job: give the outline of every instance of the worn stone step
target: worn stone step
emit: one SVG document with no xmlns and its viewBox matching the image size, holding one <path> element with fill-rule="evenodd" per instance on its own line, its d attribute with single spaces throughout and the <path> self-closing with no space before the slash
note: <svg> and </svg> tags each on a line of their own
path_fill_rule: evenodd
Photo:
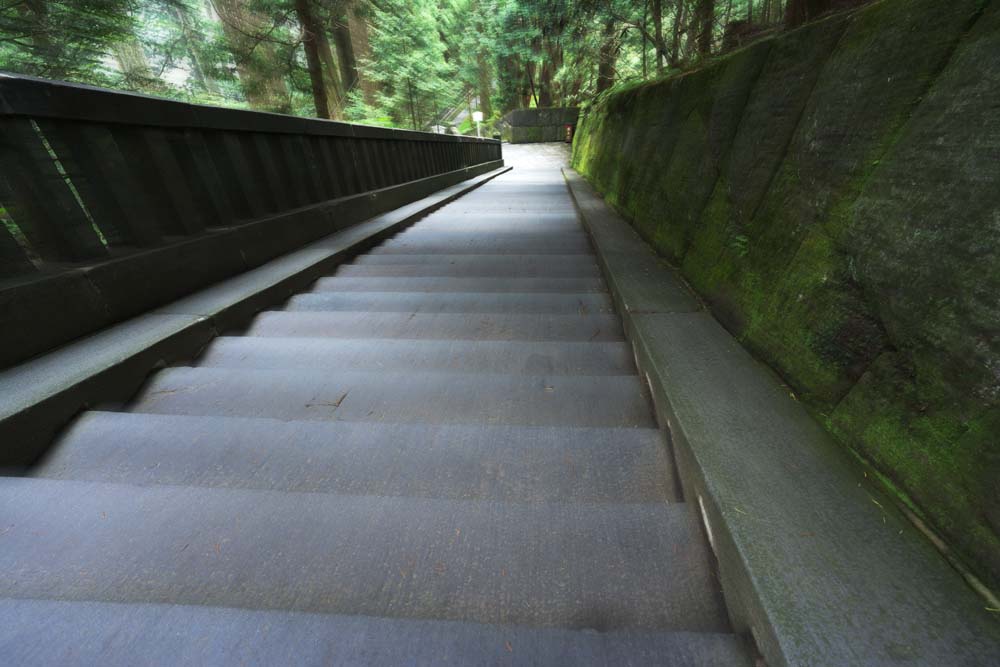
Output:
<svg viewBox="0 0 1000 667">
<path fill-rule="evenodd" d="M 607 288 L 601 278 L 524 278 L 516 277 L 494 278 L 402 277 L 334 277 L 323 277 L 316 282 L 311 291 L 320 292 L 481 292 L 554 293 L 606 292 Z"/>
<path fill-rule="evenodd" d="M 246 331 L 249 336 L 283 336 L 390 339 L 394 338 L 419 339 L 577 341 L 619 341 L 625 339 L 619 316 L 612 314 L 466 314 L 306 312 L 269 311 L 260 314 Z"/>
<path fill-rule="evenodd" d="M 683 503 L 608 504 L 520 503 L 298 493 L 177 486 L 141 486 L 25 478 L 0 478 L 0 517 L 4 530 L 0 561 L 0 597 L 136 603 L 164 603 L 428 619 L 610 631 L 628 629 L 724 632 L 729 629 L 696 514 Z"/>
<path fill-rule="evenodd" d="M 0 599 L 0 658 L 5 664 L 38 667 L 67 663 L 121 667 L 137 665 L 281 665 L 336 665 L 340 667 L 413 664 L 452 667 L 487 664 L 662 665 L 669 667 L 751 667 L 752 662 L 743 643 L 736 635 L 719 633 L 568 630 L 491 625 L 453 621 L 434 621 L 169 604 L 134 604 L 7 599 Z M 44 641 L 24 641 L 33 636 L 45 637 Z"/>
<path fill-rule="evenodd" d="M 423 231 L 419 234 L 412 232 L 407 235 L 399 235 L 383 243 L 370 251 L 370 255 L 394 254 L 483 254 L 504 256 L 508 255 L 541 254 L 589 254 L 592 250 L 589 240 L 581 229 L 570 233 L 555 233 L 473 232 L 451 233 Z"/>
<path fill-rule="evenodd" d="M 298 294 L 285 303 L 284 309 L 288 311 L 328 311 L 431 313 L 500 313 L 545 314 L 570 313 L 585 314 L 614 312 L 613 302 L 608 294 L 591 292 L 574 294 L 552 293 L 467 293 L 449 292 L 445 293 L 389 292 L 346 293 L 323 292 Z"/>
<path fill-rule="evenodd" d="M 341 265 L 333 274 L 339 276 L 489 277 L 549 277 L 600 278 L 600 272 L 593 255 L 511 255 L 507 256 L 485 255 L 435 255 L 383 254 L 359 256 L 353 263 Z"/>
<path fill-rule="evenodd" d="M 528 375 L 627 375 L 636 373 L 631 346 L 623 342 L 570 342 L 361 339 L 241 336 L 216 338 L 197 362 L 200 367 L 276 369 L 322 369 L 326 371 L 446 371 L 460 373 L 498 373 Z"/>
<path fill-rule="evenodd" d="M 170 414 L 264 417 L 299 420 L 487 424 L 542 426 L 619 427 L 656 427 L 647 398 L 637 376 L 530 376 L 436 372 L 343 372 L 180 367 L 163 370 L 155 375 L 130 406 L 131 411 Z"/>
<path fill-rule="evenodd" d="M 527 216 L 513 216 L 509 214 L 486 211 L 479 211 L 474 215 L 452 213 L 445 208 L 421 220 L 406 230 L 400 232 L 397 236 L 405 236 L 411 233 L 421 233 L 426 231 L 471 232 L 493 233 L 491 232 L 576 231 L 582 229 L 574 211 L 537 212 Z"/>
<path fill-rule="evenodd" d="M 161 484 L 308 492 L 534 502 L 548 501 L 602 503 L 673 502 L 679 501 L 662 432 L 654 429 L 541 428 L 524 427 L 284 421 L 268 419 L 87 412 L 64 433 L 47 458 L 30 472 L 37 477 L 143 485 Z"/>
</svg>

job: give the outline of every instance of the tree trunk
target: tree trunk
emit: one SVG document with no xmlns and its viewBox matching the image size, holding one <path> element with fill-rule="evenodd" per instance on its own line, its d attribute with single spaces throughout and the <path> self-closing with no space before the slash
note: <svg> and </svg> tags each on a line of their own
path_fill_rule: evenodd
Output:
<svg viewBox="0 0 1000 667">
<path fill-rule="evenodd" d="M 607 20 L 604 26 L 599 53 L 598 76 L 596 87 L 597 94 L 607 90 L 613 86 L 615 78 L 617 46 L 616 42 L 617 32 L 614 20 Z"/>
<path fill-rule="evenodd" d="M 663 75 L 665 51 L 665 44 L 663 38 L 662 5 L 662 0 L 652 0 L 652 9 L 654 25 L 654 44 L 656 51 L 656 72 L 658 76 Z"/>
<path fill-rule="evenodd" d="M 331 22 L 333 39 L 337 54 L 337 61 L 344 90 L 347 94 L 358 86 L 361 79 L 349 24 L 348 9 L 342 16 L 334 18 Z"/>
<path fill-rule="evenodd" d="M 364 74 L 363 68 L 364 62 L 371 59 L 371 51 L 367 19 L 361 12 L 359 4 L 355 2 L 351 5 L 346 13 L 349 32 L 357 70 L 358 81 L 366 103 L 370 105 L 374 104 L 379 89 L 377 84 Z"/>
<path fill-rule="evenodd" d="M 320 56 L 318 44 L 318 36 L 321 32 L 318 22 L 311 8 L 308 0 L 295 0 L 295 10 L 303 35 L 303 43 L 317 117 L 329 119 L 333 117 L 331 110 L 330 97 L 323 71 L 323 63 Z"/>
<path fill-rule="evenodd" d="M 825 12 L 830 10 L 832 5 L 832 0 L 789 0 L 786 8 L 785 19 L 786 26 L 791 27 L 796 27 L 804 23 L 815 19 Z"/>
<path fill-rule="evenodd" d="M 274 48 L 262 39 L 267 27 L 264 20 L 248 8 L 243 0 L 212 0 L 213 7 L 220 18 L 227 45 L 234 59 L 241 86 L 251 108 L 286 113 L 291 111 L 290 99 L 285 81 L 273 67 L 273 63 L 277 60 Z"/>
<path fill-rule="evenodd" d="M 527 77 L 528 89 L 530 95 L 526 107 L 530 106 L 530 102 L 533 98 L 536 107 L 539 106 L 538 94 L 535 84 L 536 63 L 529 61 L 525 67 L 525 72 Z"/>
<path fill-rule="evenodd" d="M 185 46 L 192 63 L 192 71 L 198 84 L 206 91 L 212 94 L 219 94 L 219 89 L 217 83 L 205 70 L 200 51 L 200 38 L 192 29 L 186 6 L 176 6 L 174 12 L 184 37 Z"/>
<path fill-rule="evenodd" d="M 112 50 L 123 76 L 127 88 L 134 90 L 144 90 L 153 87 L 154 79 L 142 46 L 134 36 L 113 45 Z"/>
<path fill-rule="evenodd" d="M 477 54 L 478 84 L 480 109 L 486 119 L 490 119 L 493 115 L 491 103 L 492 84 L 488 64 L 488 54 L 484 51 L 480 50 Z"/>
<path fill-rule="evenodd" d="M 699 0 L 696 17 L 698 33 L 697 44 L 697 51 L 703 57 L 711 54 L 714 33 L 715 11 L 715 4 L 714 0 Z"/>
<path fill-rule="evenodd" d="M 680 53 L 680 44 L 681 30 L 684 19 L 684 10 L 685 6 L 683 0 L 678 0 L 675 8 L 674 21 L 672 31 L 672 44 L 670 56 L 670 64 L 671 68 L 678 68 L 681 62 Z"/>
<path fill-rule="evenodd" d="M 537 100 L 537 107 L 553 107 L 553 102 L 552 88 L 553 82 L 553 64 L 547 57 L 542 63 L 539 81 Z"/>
</svg>

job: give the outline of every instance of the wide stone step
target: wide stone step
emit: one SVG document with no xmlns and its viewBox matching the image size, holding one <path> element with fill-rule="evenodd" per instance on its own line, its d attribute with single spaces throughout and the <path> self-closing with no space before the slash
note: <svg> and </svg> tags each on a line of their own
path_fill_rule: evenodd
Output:
<svg viewBox="0 0 1000 667">
<path fill-rule="evenodd" d="M 371 292 L 362 294 L 324 292 L 298 294 L 286 303 L 285 310 L 294 311 L 402 312 L 409 313 L 554 313 L 613 313 L 614 307 L 610 295 L 606 293 L 585 293 L 571 294 L 549 293 L 457 293 Z"/>
<path fill-rule="evenodd" d="M 370 495 L 539 502 L 544 501 L 603 503 L 677 502 L 678 498 L 662 433 L 655 429 L 539 428 L 522 427 L 281 421 L 265 419 L 87 412 L 67 430 L 44 461 L 30 472 L 35 477 L 143 485 L 158 484 Z"/>
<path fill-rule="evenodd" d="M 589 504 L 488 502 L 162 486 L 141 486 L 4 477 L 0 482 L 0 517 L 4 530 L 0 561 L 0 597 L 136 603 L 143 602 L 446 620 L 606 631 L 629 629 L 725 632 L 727 622 L 696 516 L 685 504 Z"/>
<path fill-rule="evenodd" d="M 422 233 L 426 231 L 491 233 L 498 232 L 576 232 L 582 229 L 574 211 L 544 212 L 534 213 L 527 216 L 513 216 L 509 214 L 486 211 L 479 211 L 474 216 L 452 213 L 446 208 L 426 217 L 396 236 L 405 236 L 411 233 Z"/>
<path fill-rule="evenodd" d="M 413 664 L 452 667 L 489 664 L 666 665 L 673 667 L 751 667 L 752 662 L 741 640 L 732 634 L 713 633 L 620 631 L 602 632 L 490 625 L 452 621 L 436 621 L 166 604 L 130 604 L 4 599 L 0 600 L 0 658 L 5 664 L 35 667 L 72 663 L 110 667 L 142 665 L 322 665 L 353 666 Z M 33 636 L 45 636 L 44 642 L 24 641 Z"/>
<path fill-rule="evenodd" d="M 600 278 L 525 278 L 515 277 L 493 278 L 399 277 L 324 277 L 317 281 L 311 291 L 316 292 L 472 292 L 555 293 L 605 292 L 607 288 Z"/>
<path fill-rule="evenodd" d="M 593 256 L 581 254 L 569 255 L 458 255 L 373 254 L 357 257 L 353 263 L 341 265 L 334 274 L 338 276 L 398 276 L 439 277 L 509 277 L 600 278 L 601 274 Z"/>
<path fill-rule="evenodd" d="M 627 375 L 636 373 L 631 347 L 622 342 L 564 342 L 399 340 L 256 337 L 219 337 L 211 343 L 197 363 L 202 367 L 274 369 L 322 369 L 328 371 L 446 371 L 460 373 L 498 373 L 532 375 Z"/>
<path fill-rule="evenodd" d="M 553 315 L 495 314 L 298 312 L 270 311 L 259 315 L 247 330 L 248 335 L 258 336 L 360 338 L 389 339 L 397 338 L 412 339 L 520 340 L 551 341 L 622 341 L 624 336 L 620 318 L 612 314 L 559 314 Z"/>
<path fill-rule="evenodd" d="M 369 252 L 373 255 L 390 254 L 486 254 L 490 255 L 557 254 L 586 254 L 591 252 L 590 242 L 582 230 L 569 233 L 522 233 L 504 232 L 494 233 L 478 232 L 450 233 L 423 231 L 419 234 L 401 235 L 386 241 Z"/>
<path fill-rule="evenodd" d="M 180 367 L 159 371 L 130 405 L 131 411 L 168 414 L 268 417 L 290 420 L 487 424 L 541 426 L 622 427 L 656 427 L 644 389 L 636 376 L 530 376 L 454 373 L 329 372 L 321 370 L 260 370 Z"/>
</svg>

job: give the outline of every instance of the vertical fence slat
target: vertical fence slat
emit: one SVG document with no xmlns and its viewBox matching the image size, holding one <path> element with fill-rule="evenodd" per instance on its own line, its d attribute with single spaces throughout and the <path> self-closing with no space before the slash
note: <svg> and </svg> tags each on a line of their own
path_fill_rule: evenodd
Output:
<svg viewBox="0 0 1000 667">
<path fill-rule="evenodd" d="M 345 187 L 345 195 L 353 195 L 363 191 L 361 176 L 353 146 L 353 140 L 344 138 L 338 138 L 334 140 L 333 145 L 337 162 L 341 167 L 340 172 L 340 176 Z"/>
<path fill-rule="evenodd" d="M 255 209 L 255 216 L 279 211 L 289 208 L 287 193 L 282 187 L 278 177 L 275 159 L 267 140 L 267 135 L 249 132 L 240 132 L 236 137 L 243 150 L 244 162 L 247 173 L 247 182 L 261 206 Z"/>
<path fill-rule="evenodd" d="M 204 223 L 206 227 L 222 227 L 231 224 L 236 215 L 222 179 L 211 156 L 208 145 L 202 132 L 194 129 L 186 129 L 182 133 L 168 135 L 193 197 L 196 208 L 204 214 Z"/>
<path fill-rule="evenodd" d="M 307 190 L 304 180 L 303 156 L 297 151 L 292 136 L 284 135 L 273 135 L 274 153 L 282 171 L 289 188 L 289 198 L 295 202 L 295 206 L 304 206 L 311 201 L 310 194 Z"/>
<path fill-rule="evenodd" d="M 147 191 L 136 177 L 135 166 L 125 158 L 110 130 L 105 126 L 67 121 L 40 121 L 39 125 L 46 136 L 51 138 L 53 146 L 65 147 L 70 155 L 61 154 L 76 165 L 73 170 L 73 183 L 79 184 L 78 192 L 99 226 L 109 224 L 115 228 L 125 245 L 150 246 L 162 241 L 162 232 L 155 217 L 157 208 L 147 196 Z"/>
<path fill-rule="evenodd" d="M 0 172 L 5 173 L 12 199 L 6 203 L 10 215 L 38 255 L 44 259 L 56 261 L 78 261 L 105 256 L 107 250 L 42 141 L 29 120 L 15 117 L 0 118 Z"/>
<path fill-rule="evenodd" d="M 321 175 L 324 186 L 324 199 L 334 199 L 342 197 L 345 191 L 340 179 L 339 173 L 341 170 L 335 159 L 331 143 L 325 137 L 310 137 L 313 148 L 313 152 L 319 161 Z"/>
<path fill-rule="evenodd" d="M 137 169 L 137 173 L 152 197 L 162 208 L 161 220 L 164 228 L 178 234 L 193 234 L 202 231 L 206 225 L 203 212 L 197 209 L 192 193 L 175 151 L 165 131 L 155 128 L 131 128 L 127 131 L 123 128 L 113 132 L 120 146 L 130 153 L 129 160 Z"/>
<path fill-rule="evenodd" d="M 292 142 L 295 152 L 301 156 L 301 160 L 304 184 L 308 197 L 308 203 L 315 203 L 327 199 L 321 173 L 321 167 L 318 157 L 314 152 L 311 144 L 304 135 L 293 135 Z"/>
<path fill-rule="evenodd" d="M 35 267 L 5 225 L 0 221 L 0 277 L 4 278 L 31 273 L 35 271 Z"/>
<path fill-rule="evenodd" d="M 10 277 L 30 273 L 36 270 L 25 251 L 14 237 L 12 231 L 7 227 L 11 219 L 6 211 L 7 203 L 12 200 L 12 194 L 6 181 L 0 172 L 0 208 L 4 209 L 7 220 L 0 216 L 0 277 Z"/>
</svg>

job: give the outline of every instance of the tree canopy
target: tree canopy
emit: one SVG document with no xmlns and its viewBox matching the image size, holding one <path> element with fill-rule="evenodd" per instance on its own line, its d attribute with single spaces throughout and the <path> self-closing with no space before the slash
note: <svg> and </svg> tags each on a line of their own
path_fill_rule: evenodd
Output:
<svg viewBox="0 0 1000 667">
<path fill-rule="evenodd" d="M 578 105 L 616 85 L 667 75 L 777 29 L 807 21 L 838 5 L 857 4 L 855 0 L 56 0 L 13 0 L 0 7 L 0 70 L 132 90 L 198 102 L 418 129 L 455 124 L 471 132 L 470 110 L 482 110 L 488 122 L 517 107 Z"/>
</svg>

